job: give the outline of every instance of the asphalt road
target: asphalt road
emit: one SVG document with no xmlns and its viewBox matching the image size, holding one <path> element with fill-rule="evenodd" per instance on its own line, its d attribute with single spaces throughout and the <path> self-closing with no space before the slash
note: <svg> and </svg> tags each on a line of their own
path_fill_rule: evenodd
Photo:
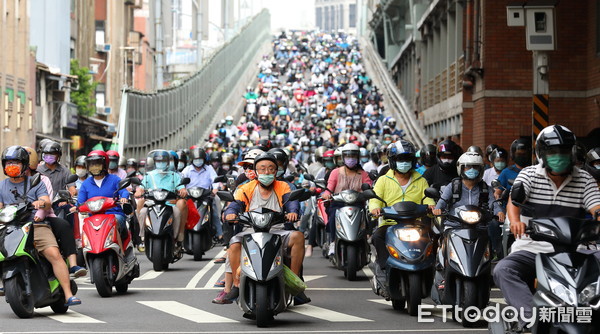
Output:
<svg viewBox="0 0 600 334">
<path fill-rule="evenodd" d="M 230 333 L 262 333 L 266 332 L 289 333 L 460 333 L 468 332 L 481 333 L 487 332 L 486 328 L 466 329 L 449 319 L 443 323 L 441 312 L 434 312 L 433 323 L 423 323 L 403 312 L 394 310 L 390 304 L 372 292 L 369 281 L 372 272 L 367 269 L 360 273 L 358 281 L 350 282 L 344 279 L 343 273 L 332 267 L 329 261 L 320 256 L 320 250 L 316 248 L 313 257 L 305 259 L 305 277 L 308 287 L 306 293 L 313 301 L 309 304 L 291 308 L 277 316 L 271 327 L 265 329 L 256 327 L 255 322 L 243 318 L 242 313 L 237 304 L 223 305 L 211 304 L 212 300 L 221 289 L 212 286 L 223 274 L 224 264 L 214 264 L 212 260 L 194 262 L 189 254 L 165 272 L 154 272 L 145 256 L 138 254 L 141 266 L 141 277 L 133 281 L 127 293 L 102 299 L 86 278 L 78 278 L 79 291 L 77 295 L 82 299 L 82 305 L 72 307 L 65 315 L 54 315 L 50 309 L 37 309 L 34 319 L 18 319 L 7 303 L 0 303 L 0 333 Z M 223 250 L 219 247 L 211 250 L 207 255 L 208 260 L 217 257 Z M 501 301 L 500 292 L 495 289 L 491 292 L 493 300 Z M 431 300 L 423 300 L 424 304 L 432 304 Z"/>
</svg>

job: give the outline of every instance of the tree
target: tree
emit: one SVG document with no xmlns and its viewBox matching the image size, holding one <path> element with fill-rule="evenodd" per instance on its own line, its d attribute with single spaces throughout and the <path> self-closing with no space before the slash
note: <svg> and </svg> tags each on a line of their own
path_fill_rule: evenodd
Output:
<svg viewBox="0 0 600 334">
<path fill-rule="evenodd" d="M 71 102 L 77 105 L 79 115 L 88 116 L 93 116 L 95 113 L 95 102 L 94 93 L 98 83 L 93 81 L 93 78 L 87 67 L 80 67 L 78 59 L 71 59 L 71 75 L 74 75 L 78 77 L 79 89 L 71 91 L 70 98 L 71 96 Z"/>
</svg>

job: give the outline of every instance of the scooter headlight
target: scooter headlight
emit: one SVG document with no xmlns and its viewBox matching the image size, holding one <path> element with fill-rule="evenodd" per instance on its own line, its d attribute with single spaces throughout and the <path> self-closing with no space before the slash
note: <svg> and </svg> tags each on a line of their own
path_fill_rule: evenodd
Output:
<svg viewBox="0 0 600 334">
<path fill-rule="evenodd" d="M 188 189 L 188 192 L 191 197 L 198 198 L 201 196 L 202 190 L 201 188 L 197 188 L 196 187 Z"/>
<path fill-rule="evenodd" d="M 547 236 L 556 238 L 557 237 L 555 232 L 548 228 L 544 226 L 538 224 L 534 224 L 533 226 L 536 232 L 536 233 L 541 234 L 547 235 Z"/>
<path fill-rule="evenodd" d="M 344 202 L 350 203 L 354 203 L 357 199 L 358 197 L 358 193 L 354 192 L 351 192 L 347 193 L 342 193 L 340 194 Z"/>
<path fill-rule="evenodd" d="M 576 305 L 577 300 L 574 292 L 569 289 L 559 282 L 549 277 L 548 276 L 548 280 L 552 293 L 560 299 L 570 305 Z"/>
<path fill-rule="evenodd" d="M 274 260 L 272 265 L 271 270 L 273 270 L 280 266 L 281 266 L 282 262 L 281 257 L 280 255 L 277 255 Z"/>
<path fill-rule="evenodd" d="M 81 240 L 82 244 L 82 248 L 87 250 L 91 250 L 91 245 L 88 238 L 86 233 L 84 232 L 82 232 L 82 236 Z"/>
<path fill-rule="evenodd" d="M 87 205 L 90 211 L 94 213 L 100 211 L 102 208 L 104 204 L 105 200 L 105 198 L 103 198 L 96 200 L 87 202 Z"/>
<path fill-rule="evenodd" d="M 598 288 L 598 282 L 593 282 L 587 286 L 579 293 L 578 297 L 578 301 L 579 305 L 583 305 L 584 306 L 588 305 L 599 295 L 600 291 Z"/>
<path fill-rule="evenodd" d="M 158 201 L 164 201 L 166 198 L 168 194 L 168 192 L 163 190 L 154 190 L 153 193 L 153 197 Z"/>
<path fill-rule="evenodd" d="M 146 227 L 151 228 L 152 224 L 151 220 L 149 216 L 146 216 L 145 221 L 145 223 Z"/>
<path fill-rule="evenodd" d="M 475 224 L 479 222 L 481 218 L 481 213 L 477 211 L 468 211 L 464 210 L 466 211 L 460 211 L 459 214 L 461 219 L 467 223 L 471 224 Z"/>
<path fill-rule="evenodd" d="M 115 234 L 115 228 L 112 228 L 109 232 L 105 240 L 105 242 L 104 247 L 106 248 L 110 247 L 113 243 L 114 238 Z"/>
<path fill-rule="evenodd" d="M 420 240 L 421 235 L 420 234 L 420 230 L 418 229 L 397 229 L 396 232 L 396 236 L 402 241 L 408 242 L 412 242 Z"/>
<path fill-rule="evenodd" d="M 15 219 L 18 208 L 15 206 L 8 206 L 3 209 L 0 210 L 0 222 L 5 223 L 7 223 Z"/>
</svg>

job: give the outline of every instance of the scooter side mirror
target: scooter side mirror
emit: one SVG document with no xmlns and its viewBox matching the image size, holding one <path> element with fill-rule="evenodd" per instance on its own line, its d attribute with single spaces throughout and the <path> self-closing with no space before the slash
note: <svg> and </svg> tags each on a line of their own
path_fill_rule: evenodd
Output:
<svg viewBox="0 0 600 334">
<path fill-rule="evenodd" d="M 524 204 L 526 197 L 525 190 L 523 184 L 520 182 L 515 182 L 511 189 L 510 195 L 512 203 L 517 206 Z"/>
<path fill-rule="evenodd" d="M 219 191 L 218 190 L 217 195 L 221 200 L 229 202 L 233 202 L 235 200 L 233 195 L 231 192 L 227 191 Z"/>
<path fill-rule="evenodd" d="M 70 184 L 76 182 L 78 180 L 78 176 L 74 174 L 69 175 L 66 179 L 66 184 Z"/>
<path fill-rule="evenodd" d="M 127 178 L 120 180 L 118 184 L 118 189 L 117 191 L 121 190 L 128 187 L 131 183 L 131 179 Z"/>
<path fill-rule="evenodd" d="M 182 179 L 179 185 L 186 185 L 190 183 L 191 182 L 190 178 L 186 177 Z"/>
<path fill-rule="evenodd" d="M 429 187 L 425 189 L 424 193 L 426 197 L 434 199 L 439 199 L 440 197 L 440 195 L 439 190 L 436 189 L 432 187 Z"/>
<path fill-rule="evenodd" d="M 361 186 L 361 190 L 364 191 L 372 189 L 370 185 L 367 183 L 363 183 Z"/>
<path fill-rule="evenodd" d="M 498 188 L 502 187 L 502 186 L 498 179 L 494 179 L 493 181 L 492 179 L 491 186 L 494 188 Z"/>
<path fill-rule="evenodd" d="M 305 174 L 304 175 L 304 179 L 310 181 L 314 181 L 315 179 L 313 175 L 307 173 Z"/>
<path fill-rule="evenodd" d="M 41 175 L 40 173 L 36 173 L 32 178 L 31 176 L 31 188 L 29 189 L 36 187 L 41 181 Z"/>
<path fill-rule="evenodd" d="M 67 190 L 59 190 L 58 193 L 59 198 L 66 200 L 70 199 L 71 195 L 70 194 Z"/>
<path fill-rule="evenodd" d="M 127 203 L 123 204 L 122 203 L 122 208 L 124 213 L 127 215 L 131 215 L 134 211 L 133 206 L 131 204 Z"/>
<path fill-rule="evenodd" d="M 127 174 L 127 178 L 131 178 L 135 176 L 137 172 L 134 170 Z"/>
<path fill-rule="evenodd" d="M 376 181 L 377 180 L 379 175 L 378 174 L 376 170 L 373 170 L 368 173 L 369 178 L 373 181 Z"/>
<path fill-rule="evenodd" d="M 130 183 L 133 184 L 137 185 L 141 185 L 141 181 L 140 179 L 136 177 L 132 177 L 131 179 L 130 177 Z"/>
<path fill-rule="evenodd" d="M 227 179 L 225 175 L 220 175 L 222 176 L 217 176 L 214 180 L 213 182 L 216 183 L 218 182 L 225 183 Z"/>
<path fill-rule="evenodd" d="M 286 202 L 298 200 L 305 194 L 306 190 L 302 188 L 303 189 L 297 189 L 291 192 L 288 197 Z"/>
<path fill-rule="evenodd" d="M 291 174 L 284 177 L 284 179 L 288 182 L 293 183 L 293 182 L 295 178 L 295 176 Z"/>
</svg>

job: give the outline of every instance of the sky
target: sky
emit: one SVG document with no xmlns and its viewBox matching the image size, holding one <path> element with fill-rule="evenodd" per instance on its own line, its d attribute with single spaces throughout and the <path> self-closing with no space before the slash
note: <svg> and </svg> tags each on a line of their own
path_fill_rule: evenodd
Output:
<svg viewBox="0 0 600 334">
<path fill-rule="evenodd" d="M 276 32 L 281 30 L 282 27 L 289 29 L 293 28 L 306 29 L 314 28 L 315 24 L 315 13 L 314 0 L 245 0 L 248 1 L 253 1 L 255 6 L 260 5 L 269 9 L 271 14 L 271 29 Z"/>
</svg>

